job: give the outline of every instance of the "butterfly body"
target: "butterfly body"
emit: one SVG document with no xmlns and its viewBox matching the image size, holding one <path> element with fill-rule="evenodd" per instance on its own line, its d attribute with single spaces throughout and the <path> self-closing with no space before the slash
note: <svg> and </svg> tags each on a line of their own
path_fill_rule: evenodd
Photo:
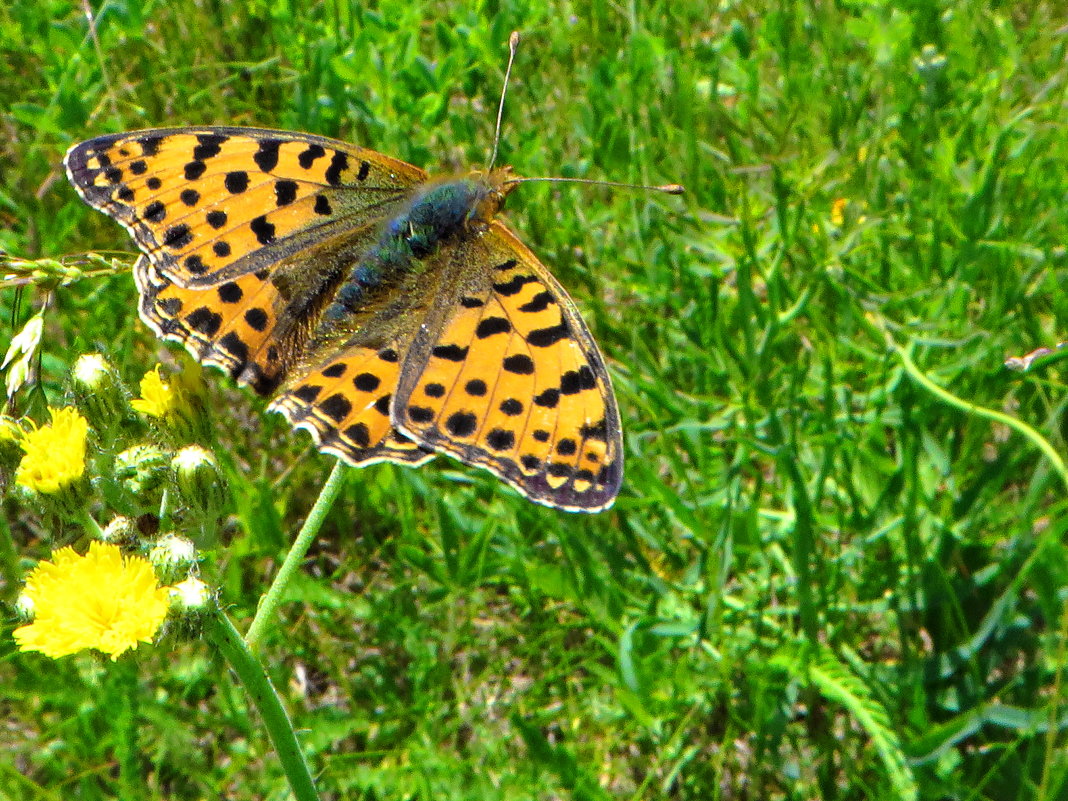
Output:
<svg viewBox="0 0 1068 801">
<path fill-rule="evenodd" d="M 418 168 L 367 149 L 313 135 L 257 129 L 200 127 L 152 130 L 104 136 L 73 146 L 66 156 L 67 175 L 85 200 L 125 225 L 144 253 L 134 268 L 142 319 L 161 336 L 182 342 L 199 361 L 222 368 L 263 395 L 274 395 L 271 408 L 311 433 L 319 448 L 357 466 L 382 461 L 418 465 L 440 452 L 492 472 L 536 502 L 566 510 L 595 511 L 611 505 L 622 480 L 622 443 L 618 413 L 603 358 L 573 303 L 559 283 L 497 216 L 504 199 L 518 185 L 508 168 L 434 179 Z"/>
<path fill-rule="evenodd" d="M 499 209 L 505 196 L 516 185 L 505 183 L 504 178 L 510 171 L 503 169 L 491 174 L 477 172 L 461 178 L 436 180 L 423 185 L 413 196 L 410 202 L 383 226 L 379 239 L 372 248 L 362 255 L 338 290 L 324 316 L 329 320 L 341 319 L 360 311 L 361 306 L 380 286 L 393 282 L 404 272 L 419 271 L 423 260 L 431 256 L 444 244 L 463 236 L 479 236 Z"/>
</svg>

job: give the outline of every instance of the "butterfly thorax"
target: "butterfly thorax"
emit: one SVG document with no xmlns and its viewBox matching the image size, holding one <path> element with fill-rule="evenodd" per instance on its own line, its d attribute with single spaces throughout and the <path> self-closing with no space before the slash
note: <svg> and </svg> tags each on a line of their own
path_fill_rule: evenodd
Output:
<svg viewBox="0 0 1068 801">
<path fill-rule="evenodd" d="M 394 284 L 403 277 L 423 269 L 424 263 L 442 247 L 462 236 L 476 236 L 490 224 L 515 184 L 508 182 L 510 167 L 490 172 L 473 172 L 463 176 L 430 181 L 420 187 L 405 206 L 383 224 L 378 240 L 351 269 L 326 312 L 327 319 L 338 319 L 359 311 L 376 293 L 376 289 Z"/>
</svg>

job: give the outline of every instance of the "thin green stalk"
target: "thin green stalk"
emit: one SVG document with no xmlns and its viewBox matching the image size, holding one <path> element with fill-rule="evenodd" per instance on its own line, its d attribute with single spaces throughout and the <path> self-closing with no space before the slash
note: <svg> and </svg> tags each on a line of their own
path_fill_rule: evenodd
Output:
<svg viewBox="0 0 1068 801">
<path fill-rule="evenodd" d="M 2 570 L 6 588 L 5 595 L 13 597 L 18 591 L 22 577 L 19 564 L 19 559 L 13 543 L 9 526 L 5 517 L 0 514 L 0 570 Z"/>
<path fill-rule="evenodd" d="M 108 676 L 108 696 L 114 710 L 113 724 L 116 735 L 115 754 L 119 769 L 118 781 L 120 801 L 134 801 L 142 796 L 143 786 L 140 768 L 138 762 L 137 734 L 138 712 L 138 682 L 136 668 L 128 659 L 114 665 Z"/>
<path fill-rule="evenodd" d="M 311 544 L 323 525 L 327 513 L 339 494 L 345 471 L 345 465 L 338 460 L 333 469 L 280 568 L 271 586 L 262 598 L 255 616 L 245 636 L 245 641 L 254 652 L 263 636 L 268 621 L 273 618 L 287 585 L 299 567 Z"/>
<path fill-rule="evenodd" d="M 104 539 L 103 531 L 101 527 L 88 511 L 85 511 L 82 516 L 82 522 L 87 532 L 93 539 L 100 540 Z"/>
<path fill-rule="evenodd" d="M 263 667 L 224 613 L 219 609 L 205 619 L 205 632 L 232 668 L 260 715 L 297 801 L 319 801 L 310 771 L 294 732 L 293 725 Z"/>
<path fill-rule="evenodd" d="M 1022 435 L 1038 448 L 1049 461 L 1060 477 L 1066 488 L 1068 488 L 1068 469 L 1064 461 L 1049 442 L 1033 428 L 1020 420 L 998 411 L 976 405 L 953 395 L 929 379 L 915 364 L 905 349 L 891 341 L 891 345 L 897 353 L 910 377 L 943 402 L 960 410 L 1004 424 Z"/>
</svg>

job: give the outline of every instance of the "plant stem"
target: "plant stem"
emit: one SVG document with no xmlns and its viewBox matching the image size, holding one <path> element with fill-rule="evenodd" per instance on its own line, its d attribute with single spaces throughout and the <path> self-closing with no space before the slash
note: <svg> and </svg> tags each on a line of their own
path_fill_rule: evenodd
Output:
<svg viewBox="0 0 1068 801">
<path fill-rule="evenodd" d="M 6 586 L 5 597 L 15 598 L 21 586 L 22 577 L 19 562 L 19 558 L 14 546 L 9 525 L 5 517 L 0 514 L 0 568 Z"/>
<path fill-rule="evenodd" d="M 262 598 L 255 616 L 245 636 L 245 641 L 251 650 L 256 651 L 268 621 L 272 618 L 282 598 L 284 591 L 292 577 L 299 567 L 309 547 L 321 528 L 327 513 L 339 494 L 345 472 L 345 465 L 339 460 L 333 469 L 280 568 L 271 586 Z"/>
<path fill-rule="evenodd" d="M 1004 413 L 977 405 L 957 397 L 933 382 L 915 365 L 906 349 L 892 342 L 893 347 L 910 377 L 932 394 L 947 404 L 967 413 L 973 414 L 1006 425 L 1029 440 L 1047 459 L 1064 484 L 1068 489 L 1068 470 L 1064 461 L 1053 446 L 1036 430 L 1022 421 Z"/>
<path fill-rule="evenodd" d="M 319 801 L 310 771 L 293 729 L 292 723 L 262 665 L 223 612 L 217 609 L 205 619 L 205 632 L 229 664 L 260 714 L 290 785 L 293 795 L 297 801 Z"/>
</svg>

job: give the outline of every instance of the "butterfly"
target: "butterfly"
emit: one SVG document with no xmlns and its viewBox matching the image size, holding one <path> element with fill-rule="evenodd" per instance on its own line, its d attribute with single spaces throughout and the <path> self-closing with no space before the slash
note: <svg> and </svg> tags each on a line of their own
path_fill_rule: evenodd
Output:
<svg viewBox="0 0 1068 801">
<path fill-rule="evenodd" d="M 620 416 L 604 359 L 570 296 L 542 263 L 497 216 L 506 197 L 521 181 L 506 167 L 432 179 L 422 169 L 368 149 L 312 134 L 240 127 L 181 127 L 103 135 L 73 146 L 64 159 L 68 178 L 85 201 L 125 226 L 143 253 L 134 266 L 141 319 L 161 337 L 181 342 L 198 361 L 221 368 L 272 401 L 269 407 L 312 435 L 319 449 L 357 467 L 383 461 L 419 466 L 440 452 L 492 473 L 533 501 L 563 510 L 594 512 L 612 505 L 624 476 Z"/>
</svg>

